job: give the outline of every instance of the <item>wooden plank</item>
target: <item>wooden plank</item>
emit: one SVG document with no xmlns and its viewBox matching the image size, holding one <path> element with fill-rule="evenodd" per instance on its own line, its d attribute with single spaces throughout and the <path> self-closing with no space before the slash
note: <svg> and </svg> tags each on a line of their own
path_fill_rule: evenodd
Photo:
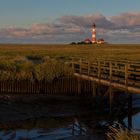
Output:
<svg viewBox="0 0 140 140">
<path fill-rule="evenodd" d="M 126 90 L 126 86 L 124 84 L 113 82 L 109 83 L 111 82 L 109 80 L 105 80 L 97 78 L 84 75 L 82 75 L 77 73 L 73 74 L 77 77 L 80 77 L 82 79 L 94 81 L 98 83 L 99 82 L 104 85 L 109 86 L 111 85 L 114 89 L 115 88 L 120 89 L 125 91 Z M 140 94 L 140 87 L 134 87 L 128 86 L 127 88 L 128 92 L 136 94 Z"/>
<path fill-rule="evenodd" d="M 128 74 L 131 75 L 133 75 L 140 76 L 140 72 L 130 71 L 128 69 Z"/>
</svg>

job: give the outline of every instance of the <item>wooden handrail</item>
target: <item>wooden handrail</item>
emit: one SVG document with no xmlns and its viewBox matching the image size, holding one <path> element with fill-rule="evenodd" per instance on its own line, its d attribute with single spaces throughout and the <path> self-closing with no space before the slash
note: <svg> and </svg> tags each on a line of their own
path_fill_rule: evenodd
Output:
<svg viewBox="0 0 140 140">
<path fill-rule="evenodd" d="M 81 74 L 79 75 L 84 75 L 90 77 L 95 77 L 99 79 L 99 82 L 102 78 L 104 81 L 104 79 L 110 82 L 110 83 L 113 82 L 117 84 L 121 84 L 125 86 L 125 87 L 127 90 L 129 85 L 130 86 L 134 88 L 137 87 L 137 89 L 140 89 L 140 63 L 136 62 L 136 63 L 125 62 L 111 61 L 101 61 L 97 60 L 93 61 L 88 61 L 84 59 L 80 59 L 79 63 L 77 60 L 75 62 L 73 58 L 73 65 L 74 73 Z"/>
</svg>

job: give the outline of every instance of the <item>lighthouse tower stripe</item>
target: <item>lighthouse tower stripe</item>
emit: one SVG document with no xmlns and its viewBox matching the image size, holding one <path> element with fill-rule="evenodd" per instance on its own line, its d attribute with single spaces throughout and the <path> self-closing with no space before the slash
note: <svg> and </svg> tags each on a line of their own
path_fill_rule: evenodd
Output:
<svg viewBox="0 0 140 140">
<path fill-rule="evenodd" d="M 93 24 L 92 33 L 92 43 L 95 43 L 96 41 L 96 26 L 97 25 Z"/>
</svg>

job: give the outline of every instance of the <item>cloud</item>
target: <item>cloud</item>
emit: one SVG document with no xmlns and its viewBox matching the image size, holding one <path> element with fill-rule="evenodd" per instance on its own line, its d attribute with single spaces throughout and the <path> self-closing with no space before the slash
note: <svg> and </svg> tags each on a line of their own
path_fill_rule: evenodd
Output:
<svg viewBox="0 0 140 140">
<path fill-rule="evenodd" d="M 91 28 L 92 24 L 95 23 L 97 24 L 99 28 L 108 28 L 106 29 L 111 28 L 115 25 L 113 23 L 109 21 L 106 17 L 100 14 L 91 14 L 93 15 L 81 16 L 63 16 L 58 19 L 59 22 L 64 24 L 65 25 L 67 24 L 76 25 L 82 28 L 84 27 L 85 28 Z"/>
<path fill-rule="evenodd" d="M 0 41 L 3 42 L 9 41 L 9 40 L 14 42 L 27 42 L 49 43 L 53 43 L 57 42 L 62 43 L 66 42 L 68 43 L 74 41 L 79 41 L 88 37 L 90 38 L 91 34 L 91 28 L 93 23 L 96 23 L 97 27 L 97 37 L 99 38 L 103 38 L 109 42 L 121 42 L 133 40 L 136 43 L 140 43 L 140 12 L 132 12 L 130 13 L 124 13 L 110 17 L 107 17 L 101 14 L 93 14 L 81 16 L 77 16 L 73 15 L 69 16 L 63 16 L 58 18 L 51 23 L 35 24 L 34 24 L 27 28 L 10 27 L 8 28 L 0 28 Z"/>
<path fill-rule="evenodd" d="M 131 27 L 140 26 L 140 12 L 134 12 L 130 13 L 124 13 L 120 15 L 116 16 L 112 16 L 111 19 L 112 22 L 114 23 L 119 27 Z"/>
</svg>

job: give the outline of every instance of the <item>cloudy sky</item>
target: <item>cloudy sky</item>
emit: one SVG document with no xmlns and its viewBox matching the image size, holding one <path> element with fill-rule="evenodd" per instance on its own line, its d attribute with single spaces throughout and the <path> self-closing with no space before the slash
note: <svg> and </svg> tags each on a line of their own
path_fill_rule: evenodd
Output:
<svg viewBox="0 0 140 140">
<path fill-rule="evenodd" d="M 93 23 L 96 23 L 97 29 L 97 38 L 104 38 L 107 42 L 116 43 L 140 43 L 140 0 L 0 0 L 0 43 L 69 43 L 73 41 L 80 41 L 86 38 L 91 38 L 91 28 Z"/>
</svg>

